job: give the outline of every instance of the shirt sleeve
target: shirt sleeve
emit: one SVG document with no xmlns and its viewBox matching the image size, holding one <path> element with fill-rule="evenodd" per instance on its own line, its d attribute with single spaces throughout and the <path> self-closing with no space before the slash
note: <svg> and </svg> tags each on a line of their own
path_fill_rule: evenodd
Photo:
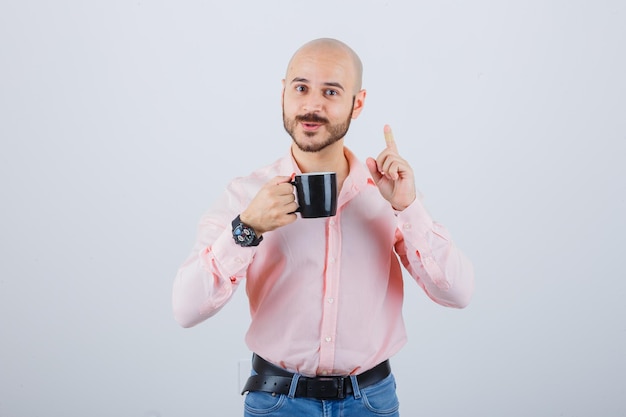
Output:
<svg viewBox="0 0 626 417">
<path fill-rule="evenodd" d="M 179 324 L 184 327 L 192 327 L 216 314 L 232 297 L 242 279 L 245 278 L 246 271 L 254 256 L 256 248 L 252 247 L 245 248 L 238 245 L 233 241 L 231 222 L 238 212 L 239 204 L 232 204 L 237 200 L 233 194 L 227 192 L 208 212 L 203 215 L 199 223 L 196 240 L 191 253 L 179 269 L 174 281 L 172 299 L 174 317 Z"/>
<path fill-rule="evenodd" d="M 474 273 L 472 263 L 455 245 L 447 229 L 442 225 L 434 221 L 418 198 L 411 205 L 404 210 L 396 213 L 398 224 L 396 232 L 396 251 L 400 257 L 402 263 L 410 274 L 424 290 L 430 298 L 439 304 L 450 307 L 463 308 L 469 304 L 474 290 Z"/>
</svg>

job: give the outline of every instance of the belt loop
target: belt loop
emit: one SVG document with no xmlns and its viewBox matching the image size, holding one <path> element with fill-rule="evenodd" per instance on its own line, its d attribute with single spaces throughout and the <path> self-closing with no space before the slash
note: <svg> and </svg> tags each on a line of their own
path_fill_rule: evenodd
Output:
<svg viewBox="0 0 626 417">
<path fill-rule="evenodd" d="M 290 387 L 288 395 L 288 398 L 293 399 L 294 399 L 299 379 L 301 375 L 302 374 L 296 373 L 293 376 Z"/>
<path fill-rule="evenodd" d="M 361 398 L 361 395 L 359 386 L 356 375 L 351 375 L 350 377 L 353 389 L 353 394 L 355 399 L 357 399 L 357 400 Z"/>
</svg>

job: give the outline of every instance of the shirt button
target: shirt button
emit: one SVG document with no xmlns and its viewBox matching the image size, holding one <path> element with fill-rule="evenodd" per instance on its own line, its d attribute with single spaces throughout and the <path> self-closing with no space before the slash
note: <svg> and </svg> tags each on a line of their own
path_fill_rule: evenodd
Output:
<svg viewBox="0 0 626 417">
<path fill-rule="evenodd" d="M 334 302 L 334 298 L 329 298 L 328 301 L 328 303 L 332 304 Z"/>
<path fill-rule="evenodd" d="M 236 257 L 235 260 L 237 263 L 241 264 L 243 263 L 243 259 L 240 257 Z"/>
<path fill-rule="evenodd" d="M 329 261 L 331 264 L 335 262 L 335 258 L 333 257 L 332 256 L 329 260 Z"/>
<path fill-rule="evenodd" d="M 325 340 L 327 342 L 331 342 L 332 340 L 332 338 L 330 337 L 326 337 Z"/>
<path fill-rule="evenodd" d="M 335 225 L 335 221 L 333 220 L 331 220 L 330 223 L 331 226 L 334 226 Z"/>
<path fill-rule="evenodd" d="M 320 373 L 325 376 L 328 375 L 328 371 L 325 370 Z"/>
<path fill-rule="evenodd" d="M 409 230 L 407 229 L 411 229 L 411 224 L 409 223 L 405 223 L 404 225 L 403 223 L 403 228 Z"/>
</svg>

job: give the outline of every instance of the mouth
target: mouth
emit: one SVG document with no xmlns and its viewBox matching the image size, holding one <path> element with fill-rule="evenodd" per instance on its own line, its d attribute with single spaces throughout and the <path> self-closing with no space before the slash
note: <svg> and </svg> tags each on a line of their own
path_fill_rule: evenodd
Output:
<svg viewBox="0 0 626 417">
<path fill-rule="evenodd" d="M 307 114 L 296 116 L 295 120 L 301 125 L 304 132 L 309 134 L 313 134 L 319 131 L 323 126 L 329 122 L 326 118 L 314 113 L 307 113 Z"/>
<path fill-rule="evenodd" d="M 323 125 L 323 123 L 305 122 L 301 122 L 301 125 L 304 131 L 310 132 L 314 132 L 320 129 Z"/>
</svg>

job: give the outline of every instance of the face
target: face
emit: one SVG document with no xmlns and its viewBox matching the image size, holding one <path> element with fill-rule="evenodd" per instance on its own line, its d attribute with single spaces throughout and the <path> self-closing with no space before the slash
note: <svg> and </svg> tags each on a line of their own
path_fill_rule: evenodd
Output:
<svg viewBox="0 0 626 417">
<path fill-rule="evenodd" d="M 332 145 L 342 139 L 348 131 L 351 119 L 356 118 L 362 105 L 361 92 L 355 93 L 355 71 L 349 58 L 339 51 L 327 51 L 317 50 L 300 52 L 291 61 L 284 84 L 282 103 L 284 127 L 300 150 L 307 152 L 318 152 Z"/>
<path fill-rule="evenodd" d="M 307 112 L 304 114 L 298 114 L 291 118 L 286 116 L 284 104 L 283 107 L 283 119 L 284 127 L 300 150 L 307 152 L 318 152 L 335 143 L 342 139 L 348 132 L 352 117 L 351 108 L 344 120 L 333 122 L 326 117 L 314 112 Z"/>
</svg>

